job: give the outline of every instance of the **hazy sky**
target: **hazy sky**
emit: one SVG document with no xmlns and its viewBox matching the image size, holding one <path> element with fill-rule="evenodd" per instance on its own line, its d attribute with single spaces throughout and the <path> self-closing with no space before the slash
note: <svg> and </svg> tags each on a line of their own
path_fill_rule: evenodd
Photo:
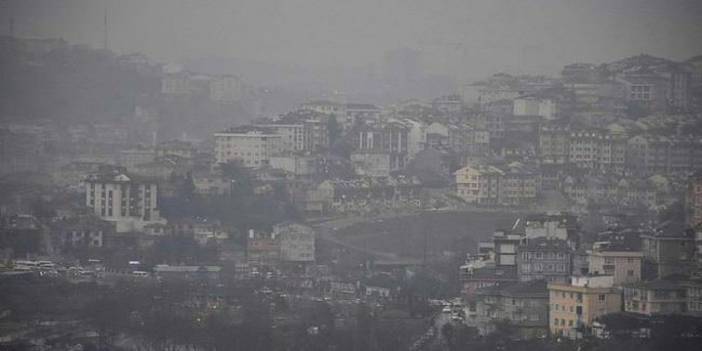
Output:
<svg viewBox="0 0 702 351">
<path fill-rule="evenodd" d="M 109 48 L 122 53 L 142 52 L 160 61 L 175 61 L 203 57 L 230 57 L 313 66 L 361 66 L 380 61 L 385 50 L 401 47 L 416 48 L 424 53 L 426 67 L 429 71 L 457 76 L 478 77 L 497 71 L 557 73 L 562 65 L 571 62 L 601 62 L 644 52 L 681 60 L 702 53 L 702 1 L 698 0 L 342 0 L 141 0 L 0 0 L 1 33 L 8 33 L 9 16 L 15 17 L 15 34 L 27 37 L 63 37 L 71 42 L 102 46 L 103 8 L 109 9 Z"/>
</svg>

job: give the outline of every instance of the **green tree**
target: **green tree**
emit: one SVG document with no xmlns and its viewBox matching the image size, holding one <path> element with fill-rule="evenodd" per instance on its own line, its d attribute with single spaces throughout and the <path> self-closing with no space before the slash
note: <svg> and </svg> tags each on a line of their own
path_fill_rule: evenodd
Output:
<svg viewBox="0 0 702 351">
<path fill-rule="evenodd" d="M 249 195 L 253 194 L 253 185 L 254 181 L 253 176 L 248 168 L 243 165 L 241 161 L 237 160 L 232 160 L 220 166 L 224 176 L 232 181 L 232 195 Z"/>
</svg>

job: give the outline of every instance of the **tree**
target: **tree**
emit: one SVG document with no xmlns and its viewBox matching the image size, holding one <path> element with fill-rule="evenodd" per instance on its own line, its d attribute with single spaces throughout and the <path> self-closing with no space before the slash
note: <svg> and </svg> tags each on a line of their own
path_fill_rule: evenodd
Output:
<svg viewBox="0 0 702 351">
<path fill-rule="evenodd" d="M 237 160 L 232 160 L 220 166 L 224 176 L 232 181 L 232 195 L 249 195 L 253 194 L 253 176 L 248 168 L 243 165 L 241 161 Z"/>
</svg>

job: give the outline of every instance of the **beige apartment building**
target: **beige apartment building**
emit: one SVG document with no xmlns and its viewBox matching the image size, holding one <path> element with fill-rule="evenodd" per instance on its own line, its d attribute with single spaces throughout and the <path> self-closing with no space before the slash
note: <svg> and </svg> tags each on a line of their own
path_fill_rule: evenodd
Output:
<svg viewBox="0 0 702 351">
<path fill-rule="evenodd" d="M 488 204 L 497 204 L 499 199 L 500 191 L 500 182 L 504 172 L 497 168 L 492 166 L 477 165 L 475 166 L 467 166 L 454 172 L 456 185 L 456 195 L 469 203 Z"/>
<path fill-rule="evenodd" d="M 613 276 L 582 276 L 580 277 L 572 277 L 570 283 L 549 283 L 548 288 L 549 292 L 550 330 L 553 335 L 561 335 L 571 338 L 577 338 L 581 335 L 583 330 L 590 328 L 594 320 L 603 315 L 621 311 L 621 294 L 613 285 Z"/>
</svg>

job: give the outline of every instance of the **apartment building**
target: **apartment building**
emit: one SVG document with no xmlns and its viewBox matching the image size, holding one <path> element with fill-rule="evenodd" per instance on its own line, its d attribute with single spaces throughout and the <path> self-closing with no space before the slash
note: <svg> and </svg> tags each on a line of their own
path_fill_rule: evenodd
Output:
<svg viewBox="0 0 702 351">
<path fill-rule="evenodd" d="M 643 257 L 649 262 L 653 264 L 656 274 L 660 278 L 675 274 L 686 274 L 690 272 L 695 260 L 695 254 L 696 246 L 694 233 L 690 231 L 677 230 L 673 229 L 660 229 L 650 233 L 641 235 Z"/>
<path fill-rule="evenodd" d="M 571 265 L 573 253 L 565 240 L 542 238 L 528 239 L 523 245 L 518 246 L 516 259 L 517 267 L 517 273 L 520 281 L 544 280 L 548 282 L 568 282 L 572 269 Z"/>
<path fill-rule="evenodd" d="M 85 205 L 90 208 L 94 214 L 105 220 L 115 223 L 117 232 L 140 230 L 147 224 L 164 222 L 159 216 L 158 203 L 158 186 L 155 181 L 119 172 L 111 172 L 91 175 L 85 181 Z"/>
<path fill-rule="evenodd" d="M 234 128 L 227 131 L 214 134 L 215 142 L 215 158 L 217 163 L 225 163 L 235 160 L 241 161 L 244 166 L 252 168 L 258 168 L 268 165 L 271 156 L 280 153 L 283 149 L 283 136 L 268 128 L 258 127 L 243 127 L 239 128 Z"/>
<path fill-rule="evenodd" d="M 454 173 L 456 185 L 456 195 L 469 203 L 492 205 L 498 204 L 501 182 L 504 172 L 494 166 L 482 165 L 474 165 L 472 166 L 467 166 L 458 170 Z"/>
<path fill-rule="evenodd" d="M 408 161 L 409 149 L 409 136 L 410 126 L 398 120 L 393 120 L 381 123 L 367 123 L 361 126 L 354 136 L 355 140 L 355 153 L 387 153 L 390 158 L 390 170 L 397 170 L 405 167 Z"/>
<path fill-rule="evenodd" d="M 552 334 L 573 338 L 581 337 L 583 331 L 589 329 L 595 319 L 603 315 L 621 311 L 621 296 L 619 291 L 613 287 L 613 276 L 573 276 L 570 283 L 548 283 L 550 312 L 550 330 Z"/>
<path fill-rule="evenodd" d="M 592 250 L 588 250 L 589 272 L 593 274 L 613 276 L 613 285 L 619 285 L 633 283 L 641 280 L 643 254 L 639 251 L 633 251 L 615 247 L 599 246 L 596 244 Z"/>
<path fill-rule="evenodd" d="M 548 313 L 548 305 L 549 297 L 546 282 L 539 280 L 491 286 L 478 289 L 475 294 L 475 314 L 470 314 L 465 323 L 477 327 L 481 335 L 486 335 L 495 330 L 495 322 L 508 320 L 521 337 L 528 338 L 543 337 L 547 335 L 549 322 Z"/>
</svg>

